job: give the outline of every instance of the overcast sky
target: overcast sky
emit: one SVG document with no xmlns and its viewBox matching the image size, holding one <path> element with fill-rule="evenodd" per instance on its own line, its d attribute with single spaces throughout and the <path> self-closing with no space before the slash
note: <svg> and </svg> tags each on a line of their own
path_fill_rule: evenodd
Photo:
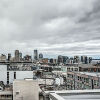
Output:
<svg viewBox="0 0 100 100">
<path fill-rule="evenodd" d="M 0 0 L 0 53 L 6 53 L 11 52 L 11 53 L 16 49 L 18 49 L 24 53 L 32 53 L 34 49 L 37 49 L 44 54 L 53 56 L 61 54 L 64 55 L 100 55 L 100 0 Z"/>
</svg>

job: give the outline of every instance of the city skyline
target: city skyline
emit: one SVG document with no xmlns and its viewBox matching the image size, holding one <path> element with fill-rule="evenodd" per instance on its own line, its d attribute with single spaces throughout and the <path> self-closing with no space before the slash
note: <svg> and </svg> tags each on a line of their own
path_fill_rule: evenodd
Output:
<svg viewBox="0 0 100 100">
<path fill-rule="evenodd" d="M 0 32 L 1 36 L 0 37 L 0 44 L 1 50 L 0 48 L 0 53 L 8 53 L 17 49 L 21 51 L 25 54 L 28 52 L 28 53 L 32 54 L 33 49 L 37 49 L 41 52 L 48 56 L 53 55 L 51 56 L 62 55 L 84 55 L 99 56 L 100 54 L 100 39 L 99 41 L 100 35 L 100 28 L 99 24 L 100 24 L 99 18 L 100 14 L 99 7 L 100 9 L 100 1 L 98 0 L 74 0 L 76 1 L 70 0 L 29 0 L 31 1 L 23 0 L 16 0 L 18 1 L 13 0 L 9 0 L 9 2 L 6 0 L 1 0 L 0 3 Z"/>
</svg>

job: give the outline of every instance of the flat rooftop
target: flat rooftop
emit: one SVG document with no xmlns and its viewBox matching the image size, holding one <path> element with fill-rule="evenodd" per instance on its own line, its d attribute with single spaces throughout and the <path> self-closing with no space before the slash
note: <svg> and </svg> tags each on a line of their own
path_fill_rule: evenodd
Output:
<svg viewBox="0 0 100 100">
<path fill-rule="evenodd" d="M 100 73 L 96 72 L 78 72 L 76 73 L 88 75 L 89 76 L 93 76 L 100 77 Z"/>
<path fill-rule="evenodd" d="M 62 91 L 56 91 L 54 92 L 52 91 L 49 96 L 52 100 L 100 100 L 100 89 L 96 90 L 76 90 Z"/>
</svg>

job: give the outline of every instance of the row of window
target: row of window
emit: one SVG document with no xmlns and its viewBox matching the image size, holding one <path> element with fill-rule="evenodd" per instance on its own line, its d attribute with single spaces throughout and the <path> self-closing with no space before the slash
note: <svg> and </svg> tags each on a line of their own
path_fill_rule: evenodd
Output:
<svg viewBox="0 0 100 100">
<path fill-rule="evenodd" d="M 7 84 L 9 84 L 9 72 L 7 72 Z M 14 79 L 16 79 L 16 72 L 14 72 Z"/>
</svg>

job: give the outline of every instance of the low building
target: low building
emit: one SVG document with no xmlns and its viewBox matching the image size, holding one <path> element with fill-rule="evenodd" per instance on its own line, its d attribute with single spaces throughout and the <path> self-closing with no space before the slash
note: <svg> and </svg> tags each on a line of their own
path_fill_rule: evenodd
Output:
<svg viewBox="0 0 100 100">
<path fill-rule="evenodd" d="M 5 85 L 8 84 L 12 84 L 15 79 L 22 79 L 29 78 L 33 78 L 33 71 L 24 70 L 26 71 L 19 70 L 13 70 L 9 69 L 11 70 L 7 69 L 7 65 L 0 65 L 0 81 L 3 81 Z"/>
<path fill-rule="evenodd" d="M 96 65 L 88 64 L 80 64 L 79 67 L 79 71 L 86 72 L 100 72 L 100 65 Z"/>
<path fill-rule="evenodd" d="M 0 100 L 13 100 L 13 95 L 12 91 L 0 91 Z"/>
<path fill-rule="evenodd" d="M 67 90 L 76 90 L 91 89 L 100 89 L 100 73 L 96 73 L 82 72 L 68 72 L 67 75 L 67 83 L 66 81 L 67 86 Z"/>
<path fill-rule="evenodd" d="M 77 71 L 75 72 L 79 71 L 79 67 L 77 66 L 73 66 L 75 65 L 71 66 L 73 65 L 69 66 L 55 66 L 53 67 L 53 71 L 52 72 L 57 75 L 61 75 L 62 76 L 67 77 L 67 72 Z"/>
</svg>

